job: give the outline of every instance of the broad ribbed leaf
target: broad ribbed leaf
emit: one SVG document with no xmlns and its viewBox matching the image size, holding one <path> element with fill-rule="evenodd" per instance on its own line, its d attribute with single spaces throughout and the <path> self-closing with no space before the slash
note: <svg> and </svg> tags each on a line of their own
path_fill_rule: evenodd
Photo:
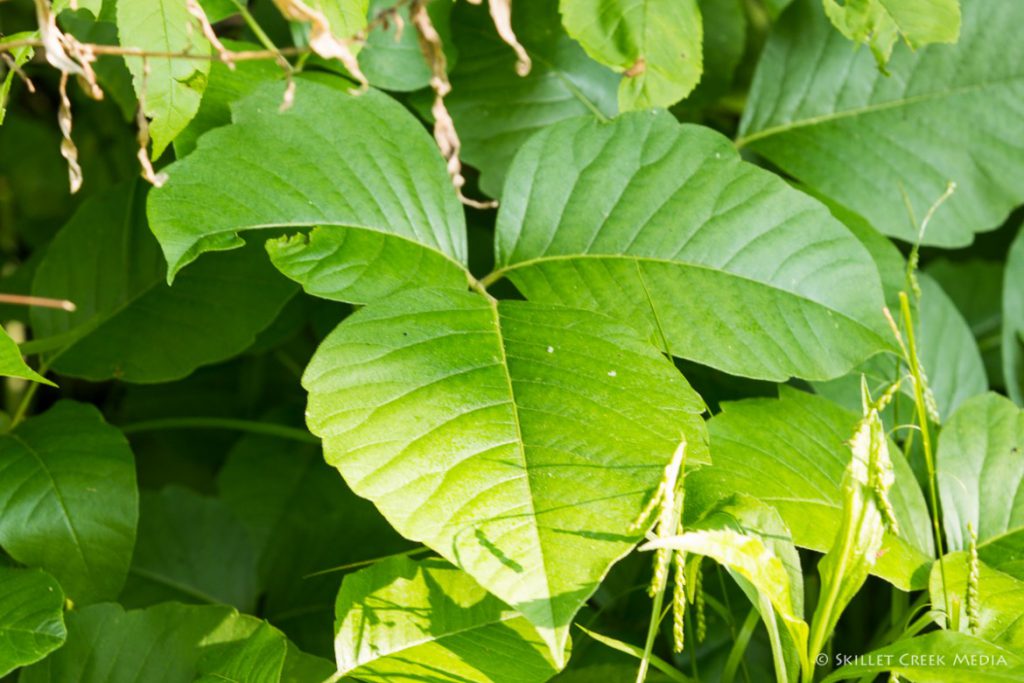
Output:
<svg viewBox="0 0 1024 683">
<path fill-rule="evenodd" d="M 824 207 L 768 172 L 742 161 L 725 138 L 704 128 L 678 124 L 667 111 L 625 114 L 607 125 L 583 118 L 548 127 L 524 146 L 510 170 L 498 219 L 496 257 L 499 274 L 507 275 L 529 299 L 604 311 L 629 321 L 676 355 L 740 375 L 780 381 L 792 376 L 816 379 L 838 376 L 888 344 L 878 274 L 868 252 Z"/>
<path fill-rule="evenodd" d="M 105 603 L 70 612 L 67 617 L 68 638 L 66 645 L 46 659 L 22 672 L 21 683 L 90 683 L 94 681 L 109 683 L 187 683 L 232 680 L 247 683 L 279 683 L 283 665 L 280 648 L 266 646 L 266 623 L 224 606 L 195 606 L 167 603 L 143 610 L 125 611 L 119 604 Z M 238 672 L 242 665 L 252 675 L 243 678 L 217 677 L 222 672 Z M 272 639 L 285 642 L 281 633 L 271 629 Z M 240 663 L 238 659 L 247 655 L 252 658 Z M 289 649 L 289 657 L 299 657 Z"/>
<path fill-rule="evenodd" d="M 163 248 L 171 277 L 205 251 L 237 248 L 243 243 L 238 232 L 257 228 L 320 226 L 310 233 L 270 242 L 268 247 L 276 266 L 317 296 L 364 303 L 410 285 L 450 287 L 465 286 L 466 239 L 463 213 L 450 184 L 444 163 L 429 135 L 403 107 L 378 91 L 356 96 L 348 94 L 348 82 L 337 78 L 298 81 L 294 107 L 280 113 L 281 85 L 265 84 L 233 108 L 234 123 L 203 135 L 195 152 L 167 168 L 170 180 L 150 195 L 148 211 L 151 225 Z"/>
<path fill-rule="evenodd" d="M 55 385 L 26 364 L 19 350 L 17 343 L 13 341 L 4 328 L 0 325 L 0 376 L 20 378 L 53 386 Z"/>
<path fill-rule="evenodd" d="M 972 610 L 978 619 L 972 634 L 998 644 L 1024 653 L 1024 581 L 992 568 L 983 562 L 979 562 L 974 595 L 968 598 L 971 570 L 970 557 L 967 552 L 954 552 L 943 557 L 942 568 L 937 562 L 932 569 L 929 587 L 931 601 L 935 609 L 944 610 L 950 616 L 954 608 L 960 610 L 957 622 L 963 631 L 971 627 L 967 605 L 973 600 Z M 948 620 L 945 627 L 950 628 Z"/>
<path fill-rule="evenodd" d="M 598 314 L 518 301 L 496 303 L 466 291 L 427 291 L 406 293 L 366 308 L 346 320 L 321 344 L 302 381 L 310 394 L 307 416 L 310 429 L 323 438 L 325 455 L 357 494 L 371 499 L 400 534 L 430 546 L 537 625 L 557 658 L 561 657 L 571 619 L 611 566 L 641 537 L 630 529 L 684 434 L 689 444 L 688 463 L 707 462 L 702 401 L 668 361 L 630 329 Z"/>
<path fill-rule="evenodd" d="M 881 233 L 915 242 L 919 230 L 909 216 L 903 196 L 907 197 L 919 222 L 952 180 L 958 184 L 954 194 L 934 216 L 923 239 L 926 244 L 961 247 L 972 242 L 973 234 L 1001 225 L 1011 209 L 1024 201 L 1024 152 L 1021 122 L 1024 109 L 1024 48 L 1015 27 L 1024 23 L 1024 3 L 995 0 L 963 0 L 963 31 L 957 45 L 932 45 L 916 51 L 898 45 L 888 66 L 891 76 L 881 73 L 867 50 L 856 51 L 830 26 L 823 13 L 821 0 L 798 0 L 775 27 L 761 58 L 741 125 L 739 145 L 749 147 L 816 190 L 866 217 Z"/>
<path fill-rule="evenodd" d="M 1003 300 L 1002 347 L 1003 372 L 1008 395 L 1019 405 L 1024 407 L 1024 230 L 1021 230 L 1009 250 L 1004 277 Z"/>
<path fill-rule="evenodd" d="M 559 6 L 564 25 L 569 35 L 578 40 L 592 58 L 624 74 L 619 87 L 619 108 L 624 111 L 654 107 L 667 107 L 689 94 L 701 79 L 703 27 L 698 0 L 676 0 L 669 2 L 658 0 L 560 0 Z"/>
<path fill-rule="evenodd" d="M 866 677 L 872 679 L 885 672 L 891 672 L 920 683 L 1010 683 L 1024 679 L 1024 656 L 980 638 L 963 633 L 943 630 L 912 638 L 899 640 L 892 644 L 859 657 L 852 663 L 846 664 L 824 679 L 823 683 Z M 840 665 L 844 658 L 836 657 L 835 662 Z"/>
<path fill-rule="evenodd" d="M 199 108 L 212 63 L 202 59 L 177 59 L 158 57 L 148 57 L 149 74 L 144 74 L 143 60 L 138 57 L 126 57 L 125 61 L 132 74 L 136 93 L 145 97 L 147 116 L 152 119 L 149 128 L 153 143 L 153 157 L 158 158 L 170 143 L 188 124 Z M 138 48 L 167 53 L 188 52 L 199 55 L 211 52 L 211 46 L 198 29 L 198 24 L 189 12 L 183 0 L 130 0 L 116 4 L 116 20 L 120 44 L 125 47 Z"/>
<path fill-rule="evenodd" d="M 358 56 L 359 66 L 372 86 L 391 91 L 406 92 L 427 88 L 431 77 L 431 71 L 419 43 L 419 33 L 414 29 L 406 31 L 410 21 L 408 4 L 396 6 L 391 0 L 370 0 L 369 15 L 371 19 L 384 10 L 396 9 L 399 19 L 373 25 Z M 450 17 L 453 7 L 453 0 L 431 0 L 426 7 L 432 23 L 439 35 L 447 58 L 449 69 L 455 61 L 456 52 L 452 47 L 452 38 L 450 28 Z"/>
<path fill-rule="evenodd" d="M 533 133 L 556 122 L 579 116 L 592 115 L 602 118 L 617 113 L 616 90 L 620 77 L 606 67 L 591 60 L 580 46 L 562 30 L 556 4 L 548 0 L 516 0 L 512 15 L 514 32 L 532 59 L 532 70 L 524 78 L 515 72 L 516 56 L 498 35 L 486 8 L 459 2 L 453 10 L 454 39 L 460 58 L 450 76 L 453 89 L 446 102 L 460 136 L 463 160 L 480 169 L 480 188 L 492 197 L 500 196 L 508 167 L 517 151 Z"/>
<path fill-rule="evenodd" d="M 26 420 L 12 432 L 0 437 L 0 546 L 19 563 L 42 567 L 56 577 L 69 598 L 79 605 L 114 598 L 118 594 L 127 574 L 135 541 L 138 503 L 133 455 L 123 434 L 105 423 L 94 406 L 63 400 L 41 415 Z"/>
<path fill-rule="evenodd" d="M 172 486 L 157 492 L 143 491 L 141 495 L 138 538 L 128 580 L 119 601 L 127 607 L 143 607 L 166 601 L 227 604 L 244 611 L 254 611 L 258 591 L 257 554 L 245 528 L 228 506 L 218 499 L 205 497 L 186 489 Z"/>
<path fill-rule="evenodd" d="M 851 458 L 849 444 L 859 417 L 823 398 L 783 387 L 779 399 L 753 399 L 723 404 L 723 411 L 709 422 L 713 464 L 687 477 L 687 506 L 694 511 L 704 509 L 724 496 L 741 492 L 775 507 L 791 530 L 794 544 L 822 552 L 830 549 L 843 517 L 842 478 Z M 886 536 L 882 554 L 872 572 L 905 590 L 925 587 L 933 550 L 928 512 L 912 471 L 894 445 L 889 446 L 897 480 L 890 493 L 901 536 Z"/>
<path fill-rule="evenodd" d="M 35 335 L 46 339 L 49 361 L 56 372 L 97 381 L 114 378 L 134 382 L 162 382 L 186 376 L 200 366 L 230 358 L 252 344 L 258 332 L 268 326 L 297 288 L 273 270 L 258 247 L 205 260 L 168 287 L 164 281 L 165 267 L 158 245 L 145 224 L 143 190 L 131 184 L 118 186 L 88 199 L 50 244 L 33 280 L 34 295 L 72 299 L 78 307 L 74 313 L 35 307 L 30 314 Z"/>
<path fill-rule="evenodd" d="M 971 524 L 978 535 L 980 556 L 984 562 L 1024 579 L 1024 427 L 1024 412 L 1004 397 L 990 393 L 965 402 L 944 426 L 939 438 L 937 457 L 938 482 L 943 515 L 943 523 L 950 550 L 966 548 L 968 538 L 967 525 Z"/>
<path fill-rule="evenodd" d="M 15 669 L 38 661 L 63 644 L 67 636 L 63 619 L 64 595 L 59 584 L 52 576 L 41 570 L 0 567 L 0 678 Z"/>
<path fill-rule="evenodd" d="M 429 559 L 418 562 L 403 557 L 384 561 L 346 577 L 336 600 L 336 657 L 339 671 L 360 680 L 411 683 L 427 680 L 439 683 L 539 683 L 552 677 L 560 668 L 530 622 L 479 586 L 470 576 L 442 560 Z"/>
<path fill-rule="evenodd" d="M 195 683 L 280 683 L 288 647 L 288 643 L 282 634 L 266 622 L 262 622 L 238 647 L 233 647 L 218 656 L 209 658 L 202 667 L 204 674 L 196 678 Z"/>
</svg>

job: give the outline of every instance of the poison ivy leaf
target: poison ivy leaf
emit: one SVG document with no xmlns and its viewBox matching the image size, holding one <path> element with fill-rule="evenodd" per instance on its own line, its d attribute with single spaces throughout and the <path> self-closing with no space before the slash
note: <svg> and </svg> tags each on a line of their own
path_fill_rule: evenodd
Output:
<svg viewBox="0 0 1024 683">
<path fill-rule="evenodd" d="M 11 557 L 24 564 L 41 567 L 56 576 L 68 597 L 79 605 L 116 597 L 127 575 L 135 540 L 138 504 L 133 455 L 122 433 L 106 424 L 93 406 L 62 400 L 47 412 L 24 421 L 12 432 L 0 437 L 0 545 Z"/>
<path fill-rule="evenodd" d="M 0 567 L 0 678 L 15 669 L 38 661 L 63 644 L 67 636 L 63 619 L 64 595 L 59 584 L 52 576 L 41 570 Z"/>
<path fill-rule="evenodd" d="M 150 195 L 148 217 L 170 265 L 169 278 L 204 251 L 232 249 L 243 243 L 237 232 L 253 228 L 318 226 L 312 232 L 270 242 L 268 248 L 276 266 L 311 293 L 322 297 L 365 303 L 407 286 L 465 287 L 466 238 L 463 213 L 450 184 L 442 159 L 429 136 L 399 104 L 377 91 L 356 97 L 347 93 L 347 80 L 298 80 L 295 105 L 284 114 L 278 112 L 281 94 L 278 84 L 265 84 L 234 108 L 234 124 L 205 134 L 194 153 L 167 168 L 170 180 Z M 309 163 L 295 164 L 300 156 Z"/>
<path fill-rule="evenodd" d="M 53 386 L 55 385 L 26 364 L 19 350 L 17 343 L 13 341 L 4 329 L 0 325 L 0 376 L 20 378 Z"/>
<path fill-rule="evenodd" d="M 428 87 L 431 76 L 431 68 L 424 57 L 416 30 L 411 28 L 408 5 L 399 5 L 397 11 L 400 19 L 375 26 L 369 32 L 358 56 L 359 66 L 372 86 L 387 90 L 408 92 Z M 449 0 L 432 0 L 426 7 L 432 23 L 440 37 L 449 67 L 454 63 L 456 54 L 452 47 L 450 20 L 453 3 Z M 374 18 L 379 12 L 395 7 L 395 3 L 390 0 L 369 0 L 369 18 Z"/>
<path fill-rule="evenodd" d="M 583 49 L 565 33 L 561 26 L 556 4 L 547 0 L 516 0 L 512 17 L 515 34 L 533 61 L 530 73 L 522 77 L 515 72 L 516 57 L 494 29 L 493 21 L 485 7 L 458 2 L 453 10 L 454 40 L 461 59 L 450 74 L 452 90 L 446 101 L 462 143 L 462 160 L 480 169 L 480 188 L 492 197 L 500 196 L 507 169 L 517 151 L 533 133 L 555 122 L 579 116 L 592 115 L 602 118 L 613 116 L 617 110 L 615 93 L 620 77 L 610 70 L 588 58 Z"/>
<path fill-rule="evenodd" d="M 923 242 L 946 247 L 969 245 L 975 233 L 999 226 L 1012 208 L 1024 201 L 1024 155 L 1019 154 L 1018 103 L 1024 94 L 1024 49 L 1013 28 L 1024 21 L 1024 4 L 997 0 L 964 0 L 962 36 L 956 46 L 932 45 L 915 52 L 898 45 L 889 66 L 891 77 L 880 73 L 867 51 L 852 51 L 846 40 L 829 26 L 818 0 L 798 0 L 773 30 L 755 76 L 737 143 L 762 155 L 804 183 L 868 219 L 881 233 L 915 242 L 919 231 L 907 214 L 907 198 L 919 222 L 952 180 L 958 184 L 954 195 L 933 215 Z"/>
<path fill-rule="evenodd" d="M 272 270 L 258 248 L 209 259 L 180 278 L 172 289 L 163 282 L 165 269 L 158 245 L 148 230 L 143 213 L 144 199 L 141 188 L 123 185 L 89 198 L 52 242 L 34 277 L 33 294 L 74 300 L 78 309 L 73 313 L 33 307 L 31 320 L 36 336 L 44 337 L 49 361 L 58 373 L 95 380 L 115 378 L 133 382 L 161 382 L 184 377 L 200 366 L 230 357 L 250 345 L 258 332 L 269 325 L 296 288 Z M 167 344 L 168 330 L 174 330 L 174 344 Z"/>
<path fill-rule="evenodd" d="M 1007 258 L 1004 279 L 1002 337 L 1002 358 L 1004 377 L 1008 395 L 1019 405 L 1024 407 L 1024 229 L 1022 229 L 1011 246 Z"/>
<path fill-rule="evenodd" d="M 280 632 L 272 631 L 273 639 L 268 636 L 265 623 L 224 606 L 191 606 L 174 603 L 167 603 L 142 610 L 125 611 L 120 605 L 105 603 L 70 612 L 67 617 L 68 637 L 65 646 L 41 662 L 22 671 L 21 683 L 79 683 L 102 680 L 108 683 L 143 683 L 157 680 L 167 683 L 192 683 L 197 680 L 236 680 L 229 677 L 217 677 L 220 672 L 238 671 L 243 667 L 258 675 L 241 679 L 248 683 L 277 683 L 281 677 L 282 664 L 278 647 L 267 647 L 267 639 L 285 641 Z M 261 657 L 240 663 L 239 659 L 248 655 Z"/>
<path fill-rule="evenodd" d="M 319 447 L 271 437 L 252 436 L 242 439 L 230 453 L 216 480 L 221 498 L 242 522 L 258 550 L 260 581 L 266 590 L 261 613 L 303 648 L 319 655 L 333 652 L 331 634 L 340 573 L 326 570 L 386 556 L 409 549 L 410 545 L 391 528 L 370 502 L 353 495 L 335 469 L 325 463 Z"/>
<path fill-rule="evenodd" d="M 337 599 L 336 650 L 338 671 L 366 681 L 410 682 L 421 681 L 472 683 L 537 683 L 548 680 L 561 668 L 528 620 L 491 595 L 465 573 L 441 560 L 413 561 L 407 558 L 392 558 L 345 577 Z"/>
<path fill-rule="evenodd" d="M 250 94 L 264 83 L 282 79 L 284 72 L 273 60 L 246 60 L 234 62 L 231 67 L 219 60 L 213 60 L 210 70 L 209 78 L 196 114 L 174 140 L 175 155 L 179 158 L 186 156 L 196 148 L 198 137 L 207 131 L 231 123 L 230 105 Z M 258 45 L 224 39 L 222 43 L 231 51 L 255 50 L 261 49 Z M 285 85 L 280 85 L 282 99 Z M 231 0 L 227 3 L 237 10 Z"/>
<path fill-rule="evenodd" d="M 945 424 L 939 438 L 937 454 L 937 472 L 944 527 L 950 550 L 966 548 L 967 524 L 971 524 L 978 534 L 978 551 L 982 560 L 1003 571 L 1024 579 L 1024 456 L 1024 413 L 1005 397 L 991 393 L 968 400 Z"/>
<path fill-rule="evenodd" d="M 779 399 L 753 399 L 723 404 L 723 411 L 710 421 L 713 464 L 687 476 L 687 514 L 695 514 L 734 492 L 752 496 L 776 508 L 789 528 L 795 544 L 825 553 L 831 546 L 842 519 L 841 481 L 851 457 L 848 443 L 859 420 L 858 416 L 820 397 L 783 387 Z M 925 503 L 912 471 L 894 446 L 890 446 L 896 477 L 891 496 L 901 536 L 886 535 L 882 553 L 872 572 L 904 590 L 924 588 L 933 552 L 930 521 Z"/>
<path fill-rule="evenodd" d="M 959 37 L 960 23 L 960 9 L 958 0 L 863 0 L 855 2 L 839 2 L 835 0 L 824 0 L 824 9 L 835 27 L 851 40 L 869 45 L 880 68 L 884 68 L 889 59 L 895 43 L 900 36 L 914 49 L 930 43 L 955 43 Z"/>
<path fill-rule="evenodd" d="M 975 602 L 971 609 L 976 613 L 977 623 L 972 634 L 991 642 L 1020 652 L 1024 651 L 1024 581 L 990 567 L 982 562 L 978 562 L 978 570 L 973 598 L 968 597 L 971 571 L 970 555 L 965 552 L 955 552 L 943 557 L 941 568 L 938 562 L 932 568 L 929 586 L 931 602 L 938 609 L 945 609 L 946 615 L 952 615 L 953 608 L 959 610 L 957 622 L 961 631 L 969 629 L 968 605 L 972 598 Z"/>
<path fill-rule="evenodd" d="M 887 671 L 920 683 L 1006 683 L 1019 680 L 1024 674 L 1024 658 L 1010 650 L 964 633 L 941 630 L 926 635 L 896 641 L 892 644 L 859 657 L 855 663 L 846 664 L 824 679 L 823 683 L 874 676 Z"/>
<path fill-rule="evenodd" d="M 325 458 L 340 470 L 353 491 L 372 500 L 398 532 L 435 550 L 535 623 L 560 665 L 570 620 L 610 568 L 641 536 L 630 529 L 684 433 L 689 444 L 688 463 L 707 463 L 702 401 L 672 365 L 632 330 L 596 314 L 518 301 L 495 302 L 468 292 L 425 290 L 399 295 L 362 310 L 346 320 L 320 345 L 302 380 L 310 395 L 307 417 L 310 430 L 324 438 Z"/>
<path fill-rule="evenodd" d="M 507 275 L 527 298 L 612 313 L 638 326 L 676 355 L 738 375 L 781 381 L 793 375 L 818 380 L 839 375 L 890 343 L 881 312 L 882 298 L 876 268 L 866 250 L 820 204 L 791 188 L 773 174 L 741 161 L 726 139 L 704 128 L 678 124 L 668 112 L 624 114 L 609 124 L 582 119 L 556 124 L 537 134 L 522 148 L 509 174 L 497 223 L 496 274 Z"/>
<path fill-rule="evenodd" d="M 592 58 L 625 74 L 619 86 L 618 107 L 624 111 L 654 107 L 666 107 L 680 100 L 692 91 L 701 79 L 703 28 L 698 0 L 678 0 L 674 2 L 611 0 L 560 0 L 559 7 L 567 33 L 580 43 Z"/>
<path fill-rule="evenodd" d="M 168 487 L 159 492 L 145 492 L 141 494 L 138 538 L 127 583 L 119 601 L 127 607 L 142 607 L 169 600 L 230 605 L 244 611 L 254 611 L 258 589 L 256 552 L 244 526 L 224 503 L 179 487 Z"/>
<path fill-rule="evenodd" d="M 153 143 L 153 158 L 159 158 L 168 145 L 188 124 L 198 110 L 210 70 L 210 60 L 148 57 L 149 75 L 145 74 L 143 59 L 136 57 L 126 57 L 125 61 L 132 74 L 136 93 L 145 100 L 145 113 L 151 119 L 150 132 Z M 211 47 L 196 25 L 184 2 L 180 0 L 133 0 L 118 2 L 116 8 L 116 22 L 121 45 L 170 53 L 188 52 L 196 54 L 210 54 Z"/>
</svg>

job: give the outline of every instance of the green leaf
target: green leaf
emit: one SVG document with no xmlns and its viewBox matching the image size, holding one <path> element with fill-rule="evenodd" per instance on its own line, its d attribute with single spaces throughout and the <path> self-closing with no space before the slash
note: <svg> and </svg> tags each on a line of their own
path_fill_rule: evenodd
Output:
<svg viewBox="0 0 1024 683">
<path fill-rule="evenodd" d="M 25 363 L 19 350 L 18 344 L 12 340 L 4 328 L 0 325 L 0 376 L 20 378 L 53 386 L 57 386 L 35 371 Z"/>
<path fill-rule="evenodd" d="M 821 552 L 829 550 L 842 521 L 842 478 L 851 457 L 848 443 L 859 420 L 858 416 L 820 397 L 783 387 L 777 400 L 759 398 L 723 404 L 723 410 L 709 422 L 713 464 L 687 476 L 687 510 L 694 514 L 735 492 L 752 496 L 776 508 L 791 531 L 794 544 Z M 891 496 L 901 536 L 887 536 L 873 573 L 904 590 L 924 588 L 934 552 L 929 518 L 924 499 L 911 470 L 893 444 L 890 448 L 896 477 Z"/>
<path fill-rule="evenodd" d="M 995 644 L 1010 648 L 1018 652 L 1024 652 L 1024 581 L 992 568 L 983 562 L 979 562 L 976 583 L 976 599 L 977 628 L 972 634 Z M 929 585 L 930 599 L 936 609 L 945 609 L 946 615 L 951 615 L 954 606 L 959 612 L 957 623 L 962 631 L 969 627 L 968 610 L 968 595 L 970 579 L 970 555 L 966 552 L 954 552 L 943 557 L 941 569 L 938 562 L 933 566 Z"/>
<path fill-rule="evenodd" d="M 392 558 L 345 577 L 338 595 L 336 611 L 336 652 L 339 672 L 367 681 L 409 682 L 422 681 L 469 683 L 541 682 L 550 679 L 561 667 L 528 620 L 485 591 L 465 573 L 442 560 L 428 559 L 417 562 L 406 558 Z"/>
<path fill-rule="evenodd" d="M 1024 658 L 1009 650 L 968 634 L 949 631 L 939 631 L 920 636 L 902 640 L 859 657 L 855 663 L 846 664 L 825 678 L 822 683 L 826 683 L 863 677 L 874 677 L 883 672 L 892 672 L 919 683 L 1008 683 L 1021 680 L 1024 675 Z"/>
<path fill-rule="evenodd" d="M 11 87 L 16 76 L 16 71 L 7 64 L 6 72 L 0 84 L 0 124 L 4 122 L 7 101 Z M 34 56 L 34 49 L 30 46 L 22 46 L 11 51 L 10 56 L 15 67 L 20 69 Z M 10 41 L 38 38 L 38 32 L 26 32 L 15 33 L 4 37 Z"/>
<path fill-rule="evenodd" d="M 228 507 L 221 500 L 202 496 L 187 489 L 171 486 L 157 493 L 145 491 L 141 494 L 138 538 L 127 583 L 119 601 L 127 607 L 146 606 L 165 601 L 229 604 L 243 611 L 254 611 L 258 588 L 256 552 L 245 528 Z"/>
<path fill-rule="evenodd" d="M 565 33 L 561 26 L 556 4 L 547 0 L 516 0 L 512 16 L 513 30 L 532 60 L 532 68 L 525 77 L 515 72 L 516 56 L 496 32 L 486 7 L 457 2 L 453 12 L 454 41 L 461 59 L 450 74 L 452 92 L 445 99 L 462 143 L 462 160 L 480 170 L 480 188 L 492 197 L 500 197 L 508 167 L 517 151 L 533 133 L 556 122 L 579 116 L 591 115 L 601 118 L 613 116 L 617 112 L 616 90 L 620 77 L 610 70 L 588 58 L 583 49 Z"/>
<path fill-rule="evenodd" d="M 144 197 L 140 188 L 123 184 L 87 200 L 52 242 L 33 279 L 33 294 L 73 300 L 78 308 L 74 313 L 33 307 L 31 317 L 35 335 L 45 338 L 50 353 L 45 356 L 57 372 L 98 381 L 113 378 L 134 382 L 163 382 L 184 377 L 202 365 L 224 360 L 250 345 L 259 331 L 269 325 L 296 288 L 275 272 L 257 246 L 236 254 L 217 256 L 197 265 L 169 288 L 164 282 L 164 263 L 157 244 L 147 227 L 143 213 Z M 173 344 L 168 344 L 168 334 L 173 334 Z"/>
<path fill-rule="evenodd" d="M 66 634 L 63 617 L 64 595 L 59 584 L 52 576 L 41 570 L 0 567 L 0 678 L 14 670 L 42 659 L 65 642 Z"/>
<path fill-rule="evenodd" d="M 704 128 L 678 124 L 668 112 L 624 114 L 608 125 L 582 119 L 556 124 L 537 134 L 522 148 L 509 174 L 497 223 L 496 272 L 508 276 L 527 298 L 611 313 L 639 327 L 676 355 L 738 375 L 782 381 L 791 376 L 819 379 L 837 376 L 890 343 L 881 312 L 882 296 L 875 265 L 861 244 L 818 203 L 787 186 L 779 177 L 742 161 L 725 138 Z"/>
<path fill-rule="evenodd" d="M 890 77 L 880 73 L 868 52 L 851 50 L 849 43 L 828 25 L 819 0 L 798 0 L 773 30 L 756 72 L 737 143 L 762 155 L 790 175 L 863 216 L 882 233 L 912 242 L 918 238 L 918 226 L 909 218 L 904 193 L 919 223 L 952 180 L 958 184 L 955 193 L 934 215 L 924 236 L 924 243 L 948 247 L 969 245 L 974 233 L 1000 226 L 1012 208 L 1024 201 L 1024 156 L 1015 151 L 1020 138 L 1018 101 L 1024 94 L 1024 50 L 1013 27 L 1024 22 L 1024 4 L 999 0 L 964 0 L 962 36 L 957 46 L 933 45 L 914 51 L 898 45 L 889 64 Z"/>
<path fill-rule="evenodd" d="M 269 242 L 268 247 L 276 266 L 317 296 L 364 303 L 409 286 L 465 286 L 466 237 L 463 212 L 450 184 L 444 163 L 431 138 L 399 104 L 377 91 L 354 97 L 347 93 L 347 81 L 335 78 L 297 81 L 295 106 L 280 114 L 281 85 L 265 84 L 234 108 L 234 123 L 205 134 L 194 153 L 167 168 L 169 182 L 149 195 L 149 219 L 169 264 L 169 278 L 205 251 L 231 249 L 243 244 L 237 232 L 257 228 L 319 226 L 309 234 Z"/>
<path fill-rule="evenodd" d="M 967 525 L 971 524 L 978 534 L 980 556 L 986 563 L 1024 579 L 1024 457 L 1024 413 L 1005 397 L 990 393 L 968 400 L 946 423 L 939 437 L 937 456 L 937 472 L 944 527 L 950 550 L 966 548 Z"/>
<path fill-rule="evenodd" d="M 153 145 L 153 158 L 159 158 L 165 149 L 186 126 L 198 111 L 211 66 L 210 60 L 148 57 L 149 75 L 144 74 L 143 59 L 136 57 L 126 57 L 125 61 L 133 77 L 136 94 L 145 100 L 145 113 L 151 120 L 150 129 Z M 195 20 L 187 10 L 186 3 L 180 0 L 133 0 L 117 2 L 116 20 L 121 46 L 174 53 L 187 51 L 194 54 L 210 54 L 211 47 L 198 28 Z"/>
<path fill-rule="evenodd" d="M 418 32 L 411 26 L 408 5 L 399 5 L 397 11 L 401 21 L 392 21 L 374 26 L 369 32 L 358 56 L 359 66 L 371 85 L 386 90 L 402 92 L 408 92 L 428 87 L 431 76 L 431 69 L 424 56 L 419 43 Z M 440 37 L 449 66 L 455 61 L 450 25 L 450 17 L 453 7 L 452 0 L 432 0 L 426 7 L 432 23 Z M 368 17 L 375 18 L 381 11 L 395 7 L 393 0 L 370 0 Z"/>
<path fill-rule="evenodd" d="M 105 423 L 99 411 L 92 406 L 63 400 L 43 414 L 24 421 L 12 432 L 0 437 L 0 544 L 11 557 L 24 564 L 41 567 L 56 576 L 68 597 L 79 605 L 116 597 L 127 575 L 135 540 L 138 504 L 133 455 L 123 434 Z"/>
<path fill-rule="evenodd" d="M 592 58 L 624 74 L 619 87 L 619 108 L 623 111 L 653 107 L 666 107 L 680 100 L 692 91 L 701 78 L 703 28 L 698 0 L 677 0 L 673 2 L 613 0 L 560 0 L 559 7 L 567 33 L 578 41 Z"/>
<path fill-rule="evenodd" d="M 258 619 L 242 615 L 226 606 L 189 606 L 176 603 L 167 603 L 143 610 L 125 611 L 120 605 L 105 603 L 70 612 L 67 617 L 68 637 L 65 646 L 43 661 L 21 672 L 21 683 L 86 683 L 100 680 L 110 683 L 147 683 L 158 680 L 164 683 L 187 683 L 232 680 L 248 683 L 278 683 L 282 666 L 280 648 L 269 641 L 284 641 L 283 636 Z M 246 671 L 254 675 L 238 679 L 238 673 Z"/>
<path fill-rule="evenodd" d="M 1021 229 L 1008 252 L 1004 277 L 1002 313 L 1002 360 L 1004 377 L 1008 395 L 1019 405 L 1024 407 L 1024 229 Z"/>
<path fill-rule="evenodd" d="M 869 45 L 880 68 L 884 69 L 897 39 L 901 36 L 910 47 L 915 49 L 930 43 L 954 43 L 959 39 L 960 23 L 960 9 L 958 0 L 848 0 L 842 3 L 835 0 L 824 0 L 825 11 L 836 28 L 851 40 Z"/>
<path fill-rule="evenodd" d="M 630 529 L 684 434 L 689 444 L 688 463 L 708 462 L 701 400 L 669 362 L 628 328 L 597 314 L 519 301 L 495 302 L 467 292 L 426 290 L 400 295 L 360 311 L 343 322 L 319 347 L 302 380 L 310 395 L 306 419 L 312 431 L 323 438 L 325 455 L 357 494 L 373 501 L 397 531 L 436 550 L 534 623 L 559 660 L 572 618 L 611 567 L 642 535 Z"/>
</svg>

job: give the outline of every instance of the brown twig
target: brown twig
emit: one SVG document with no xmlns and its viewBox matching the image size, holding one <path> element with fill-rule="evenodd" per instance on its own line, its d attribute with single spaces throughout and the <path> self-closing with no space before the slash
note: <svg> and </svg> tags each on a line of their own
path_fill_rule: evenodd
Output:
<svg viewBox="0 0 1024 683">
<path fill-rule="evenodd" d="M 0 303 L 60 309 L 65 311 L 72 312 L 76 311 L 76 305 L 71 301 L 64 299 L 59 299 L 22 295 L 0 293 Z"/>
</svg>

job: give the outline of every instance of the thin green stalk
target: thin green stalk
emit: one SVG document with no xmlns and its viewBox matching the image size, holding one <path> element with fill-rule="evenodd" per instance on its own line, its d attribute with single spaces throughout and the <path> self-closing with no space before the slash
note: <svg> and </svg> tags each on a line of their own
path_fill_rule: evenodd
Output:
<svg viewBox="0 0 1024 683">
<path fill-rule="evenodd" d="M 648 629 L 637 675 L 636 683 L 644 683 L 648 670 L 654 643 L 659 630 L 660 622 L 664 615 L 663 610 L 664 598 L 668 582 L 666 582 L 655 595 L 652 599 L 652 609 Z"/>
<path fill-rule="evenodd" d="M 40 385 L 38 382 L 30 382 L 25 390 L 8 427 L 8 431 L 12 430 L 26 417 L 28 409 Z M 50 364 L 48 361 L 41 362 L 37 371 L 39 375 L 45 375 L 49 368 Z"/>
<path fill-rule="evenodd" d="M 739 666 L 743 659 L 759 620 L 759 614 L 756 608 L 751 608 L 740 628 L 739 632 L 734 638 L 733 644 L 723 669 L 720 683 L 732 683 Z"/>
<path fill-rule="evenodd" d="M 276 437 L 311 444 L 319 444 L 320 440 L 305 430 L 284 425 L 241 419 L 205 417 L 181 417 L 179 418 L 165 418 L 143 421 L 120 426 L 121 431 L 126 434 L 135 434 L 150 431 L 182 429 L 218 429 L 231 430 Z"/>
<path fill-rule="evenodd" d="M 421 546 L 409 550 L 375 558 L 369 559 L 332 567 L 314 572 L 303 576 L 303 579 L 308 579 L 333 573 L 345 572 L 374 564 L 389 559 L 400 557 L 414 556 L 431 552 L 431 548 L 425 546 Z"/>
</svg>

